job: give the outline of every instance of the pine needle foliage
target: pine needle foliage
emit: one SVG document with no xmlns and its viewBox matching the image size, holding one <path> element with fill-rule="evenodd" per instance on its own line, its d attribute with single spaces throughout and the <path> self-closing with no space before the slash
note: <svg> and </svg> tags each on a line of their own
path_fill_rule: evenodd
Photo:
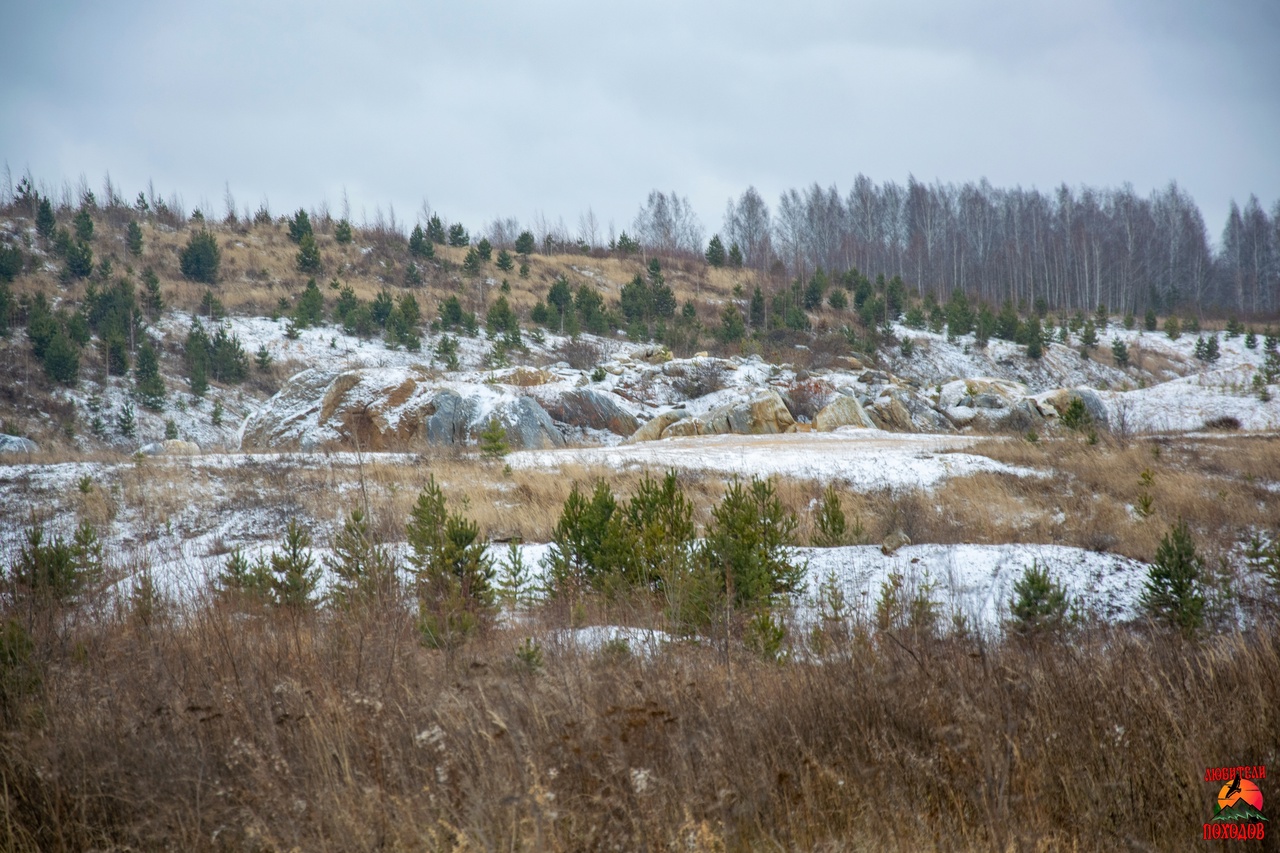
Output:
<svg viewBox="0 0 1280 853">
<path fill-rule="evenodd" d="M 360 508 L 354 508 L 344 522 L 342 530 L 333 536 L 331 544 L 332 554 L 324 559 L 325 567 L 335 575 L 329 598 L 339 607 L 349 607 L 374 600 L 390 598 L 394 593 L 397 583 L 395 562 L 387 549 L 376 541 L 366 516 Z"/>
<path fill-rule="evenodd" d="M 480 538 L 477 524 L 458 513 L 449 511 L 444 494 L 431 475 L 412 510 L 407 528 L 407 539 L 412 552 L 410 556 L 419 611 L 419 630 L 424 644 L 432 648 L 451 649 L 458 647 L 471 635 L 491 622 L 496 609 L 493 585 L 495 570 L 486 552 L 486 542 Z"/>
<path fill-rule="evenodd" d="M 816 547 L 836 547 L 847 543 L 847 522 L 840 498 L 833 484 L 829 484 L 824 491 L 815 523 L 817 528 L 812 537 L 812 544 Z"/>
<path fill-rule="evenodd" d="M 1193 636 L 1204 623 L 1205 597 L 1203 587 L 1204 561 L 1198 554 L 1186 521 L 1179 519 L 1162 538 L 1154 559 L 1148 570 L 1148 577 L 1139 601 L 1141 608 L 1155 621 L 1177 630 L 1186 636 Z"/>
<path fill-rule="evenodd" d="M 482 456 L 487 459 L 500 459 L 508 453 L 510 448 L 506 436 L 506 432 L 496 417 L 490 419 L 488 424 L 479 437 Z"/>
<path fill-rule="evenodd" d="M 315 567 L 314 557 L 310 549 L 311 536 L 295 517 L 288 521 L 281 550 L 273 552 L 268 559 L 270 570 L 270 600 L 275 606 L 296 610 L 311 609 L 315 603 L 314 595 L 319 582 L 319 572 Z"/>
<path fill-rule="evenodd" d="M 1015 634 L 1026 637 L 1035 637 L 1057 633 L 1066 625 L 1068 610 L 1068 601 L 1065 588 L 1051 577 L 1047 568 L 1039 567 L 1035 561 L 1024 570 L 1022 577 L 1014 582 L 1013 595 L 1010 601 L 1010 628 Z"/>
</svg>

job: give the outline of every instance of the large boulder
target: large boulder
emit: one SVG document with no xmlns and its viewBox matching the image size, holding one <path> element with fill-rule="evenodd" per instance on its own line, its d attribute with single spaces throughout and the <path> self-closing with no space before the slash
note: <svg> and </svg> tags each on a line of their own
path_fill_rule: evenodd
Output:
<svg viewBox="0 0 1280 853">
<path fill-rule="evenodd" d="M 1105 429 L 1109 426 L 1109 416 L 1107 406 L 1098 393 L 1090 389 L 1071 389 L 1051 392 L 1037 396 L 1036 400 L 1046 417 L 1062 416 L 1074 400 L 1079 399 L 1096 426 Z M 1046 411 L 1048 407 L 1052 412 Z"/>
<path fill-rule="evenodd" d="M 27 438 L 13 435 L 4 434 L 0 434 L 0 453 L 33 453 L 38 452 L 39 448 L 35 442 Z"/>
<path fill-rule="evenodd" d="M 855 396 L 839 395 L 830 403 L 819 411 L 814 420 L 813 426 L 818 431 L 831 431 L 844 426 L 851 426 L 861 428 L 874 428 L 874 424 Z"/>
<path fill-rule="evenodd" d="M 457 392 L 451 389 L 442 389 L 431 400 L 432 411 L 427 415 L 425 422 L 425 437 L 427 444 L 434 446 L 448 446 L 464 444 L 468 437 L 470 425 L 476 414 L 476 405 L 474 400 L 464 398 Z"/>
<path fill-rule="evenodd" d="M 639 421 L 622 407 L 608 394 L 590 389 L 574 389 L 555 396 L 541 398 L 542 406 L 553 420 L 575 427 L 608 430 L 618 435 L 629 436 L 635 433 L 640 427 Z"/>
<path fill-rule="evenodd" d="M 917 432 L 916 427 L 907 408 L 896 397 L 879 398 L 868 411 L 868 415 L 879 429 L 896 432 Z"/>
<path fill-rule="evenodd" d="M 662 437 L 666 428 L 687 417 L 688 413 L 683 408 L 660 413 L 655 416 L 641 427 L 627 439 L 626 443 L 633 443 L 656 440 Z"/>
<path fill-rule="evenodd" d="M 681 437 L 690 437 L 702 435 L 704 431 L 704 426 L 701 420 L 697 418 L 686 418 L 672 424 L 665 429 L 662 434 L 662 438 Z"/>
<path fill-rule="evenodd" d="M 505 425 L 508 442 L 512 447 L 526 449 L 547 449 L 565 446 L 564 439 L 547 412 L 532 397 L 520 396 L 504 407 L 497 419 Z"/>
<path fill-rule="evenodd" d="M 795 431 L 795 421 L 782 398 L 776 391 L 768 390 L 746 402 L 730 403 L 712 410 L 703 419 L 705 434 L 777 434 Z"/>
<path fill-rule="evenodd" d="M 241 447 L 245 449 L 313 449 L 318 442 L 313 432 L 326 391 L 338 374 L 317 369 L 309 369 L 293 376 L 262 408 L 248 417 L 241 430 Z"/>
</svg>

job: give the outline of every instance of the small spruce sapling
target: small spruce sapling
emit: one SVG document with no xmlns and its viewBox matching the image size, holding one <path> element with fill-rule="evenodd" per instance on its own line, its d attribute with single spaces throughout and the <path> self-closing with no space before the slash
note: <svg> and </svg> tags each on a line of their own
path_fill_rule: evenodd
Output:
<svg viewBox="0 0 1280 853">
<path fill-rule="evenodd" d="M 1014 582 L 1013 595 L 1009 603 L 1011 620 L 1009 627 L 1015 634 L 1025 637 L 1036 637 L 1055 634 L 1066 625 L 1068 612 L 1068 601 L 1065 588 L 1051 577 L 1047 568 L 1039 567 L 1035 561 L 1024 570 L 1023 576 Z"/>
<path fill-rule="evenodd" d="M 291 518 L 286 529 L 282 550 L 273 552 L 269 557 L 271 602 L 276 606 L 296 610 L 308 609 L 314 605 L 314 594 L 319 581 L 319 572 L 314 565 L 314 556 L 310 550 L 311 540 L 310 534 L 295 518 Z"/>
<path fill-rule="evenodd" d="M 1148 571 L 1147 581 L 1140 598 L 1140 606 L 1153 619 L 1179 631 L 1186 636 L 1193 636 L 1204 622 L 1205 598 L 1202 586 L 1204 571 L 1203 559 L 1199 556 L 1186 522 L 1180 519 L 1163 537 Z"/>
<path fill-rule="evenodd" d="M 480 435 L 480 444 L 482 456 L 487 459 L 500 459 L 510 451 L 506 436 L 506 432 L 496 417 L 490 419 L 488 425 Z"/>
<path fill-rule="evenodd" d="M 833 484 L 829 484 L 824 491 L 815 521 L 816 529 L 812 536 L 812 544 L 816 547 L 836 547 L 846 543 L 847 529 L 847 522 L 840 498 Z"/>
</svg>

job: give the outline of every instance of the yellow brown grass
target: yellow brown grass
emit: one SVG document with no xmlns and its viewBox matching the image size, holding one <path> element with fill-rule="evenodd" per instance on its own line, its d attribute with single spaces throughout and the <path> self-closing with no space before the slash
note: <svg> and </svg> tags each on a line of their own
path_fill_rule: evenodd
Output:
<svg viewBox="0 0 1280 853">
<path fill-rule="evenodd" d="M 1190 645 L 1121 632 L 1095 633 L 1061 645 L 939 643 L 914 659 L 890 644 L 856 643 L 835 660 L 775 664 L 678 645 L 650 658 L 577 652 L 537 625 L 493 632 L 450 656 L 417 644 L 411 614 L 395 605 L 365 613 L 296 614 L 248 612 L 209 600 L 145 625 L 124 615 L 81 620 L 60 635 L 35 637 L 39 689 L 8 696 L 0 758 L 0 845 L 15 851 L 105 849 L 756 850 L 760 849 L 1035 850 L 1187 849 L 1197 844 L 1217 791 L 1200 781 L 1206 766 L 1275 763 L 1280 734 L 1272 712 L 1280 703 L 1280 639 L 1273 630 Z M 544 645 L 545 669 L 534 673 L 517 665 L 513 649 L 530 634 Z"/>
</svg>

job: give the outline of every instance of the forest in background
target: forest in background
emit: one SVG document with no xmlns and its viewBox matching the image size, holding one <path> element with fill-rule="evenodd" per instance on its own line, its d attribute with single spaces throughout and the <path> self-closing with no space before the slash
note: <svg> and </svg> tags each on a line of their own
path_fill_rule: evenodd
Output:
<svg viewBox="0 0 1280 853">
<path fill-rule="evenodd" d="M 996 306 L 1008 299 L 1025 310 L 1038 304 L 1062 313 L 1106 307 L 1114 313 L 1191 312 L 1216 316 L 1265 317 L 1280 311 L 1280 199 L 1268 210 L 1252 194 L 1242 208 L 1233 200 L 1219 243 L 1215 245 L 1197 203 L 1175 181 L 1143 198 L 1128 184 L 1118 188 L 1070 187 L 1064 183 L 1054 190 L 995 188 L 984 179 L 976 183 L 875 182 L 860 173 L 846 196 L 836 186 L 786 190 L 772 207 L 753 186 L 727 203 L 721 229 L 710 238 L 686 197 L 654 189 L 640 206 L 628 232 L 603 227 L 591 209 L 579 216 L 576 231 L 538 212 L 526 226 L 513 217 L 499 217 L 465 234 L 487 239 L 493 248 L 512 250 L 522 232 L 532 233 L 536 250 L 549 254 L 613 252 L 705 257 L 714 264 L 742 264 L 781 280 L 857 269 L 863 276 L 899 276 L 918 295 L 933 293 L 940 302 L 957 290 Z M 99 202 L 84 177 L 56 188 L 27 174 L 16 185 L 7 166 L 0 185 L 0 207 L 22 206 L 23 192 L 49 199 L 61 214 L 84 207 L 87 198 L 107 211 L 143 205 L 178 228 L 189 216 L 181 195 L 160 196 L 150 184 L 131 206 L 107 174 Z M 404 240 L 411 225 L 379 207 L 358 225 L 365 238 Z M 228 185 L 221 217 L 228 222 L 272 219 L 266 198 L 256 210 L 239 209 Z M 337 220 L 326 200 L 310 213 L 323 233 Z M 458 226 L 424 201 L 418 224 L 437 218 L 445 227 Z M 213 205 L 202 199 L 189 215 L 216 216 Z M 340 219 L 355 222 L 344 197 Z"/>
</svg>

